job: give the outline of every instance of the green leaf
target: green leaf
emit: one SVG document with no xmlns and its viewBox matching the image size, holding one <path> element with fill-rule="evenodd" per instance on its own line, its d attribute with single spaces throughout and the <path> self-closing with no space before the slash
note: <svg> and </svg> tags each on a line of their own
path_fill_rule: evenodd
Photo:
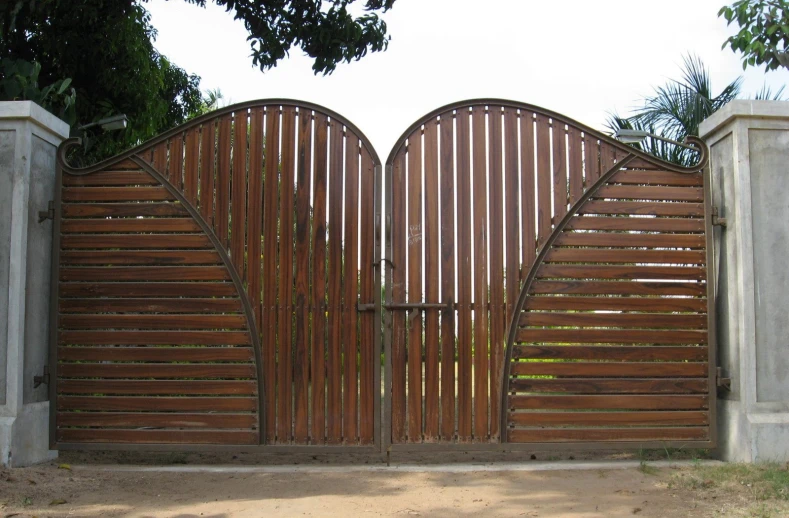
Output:
<svg viewBox="0 0 789 518">
<path fill-rule="evenodd" d="M 57 93 L 60 95 L 61 94 L 68 88 L 71 83 L 71 78 L 67 78 L 63 80 Z"/>
</svg>

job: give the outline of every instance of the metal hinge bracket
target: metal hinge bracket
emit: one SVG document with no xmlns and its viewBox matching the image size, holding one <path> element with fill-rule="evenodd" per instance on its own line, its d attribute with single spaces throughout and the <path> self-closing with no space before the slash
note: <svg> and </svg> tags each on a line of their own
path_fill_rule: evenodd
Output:
<svg viewBox="0 0 789 518">
<path fill-rule="evenodd" d="M 54 220 L 55 214 L 54 201 L 50 200 L 48 203 L 48 209 L 45 211 L 38 211 L 38 222 L 41 223 L 47 219 Z"/>
<path fill-rule="evenodd" d="M 716 206 L 712 206 L 712 225 L 716 226 L 727 227 L 727 218 L 719 216 L 719 208 Z"/>
<path fill-rule="evenodd" d="M 722 368 L 717 366 L 716 373 L 716 386 L 719 388 L 723 388 L 728 391 L 731 391 L 731 378 L 723 377 L 722 372 Z"/>
<path fill-rule="evenodd" d="M 35 375 L 33 379 L 33 387 L 38 388 L 42 384 L 49 385 L 50 381 L 50 375 L 49 371 L 48 366 L 43 366 L 43 375 Z"/>
</svg>

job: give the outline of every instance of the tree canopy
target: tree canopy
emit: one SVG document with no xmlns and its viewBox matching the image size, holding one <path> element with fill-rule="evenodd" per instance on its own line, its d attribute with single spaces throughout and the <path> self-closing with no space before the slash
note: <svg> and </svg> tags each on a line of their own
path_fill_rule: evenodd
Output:
<svg viewBox="0 0 789 518">
<path fill-rule="evenodd" d="M 72 133 L 85 139 L 85 160 L 93 160 L 114 154 L 210 109 L 211 100 L 201 94 L 199 77 L 180 68 L 156 50 L 154 43 L 157 34 L 145 5 L 148 0 L 11 0 L 0 4 L 0 96 L 0 100 L 28 99 L 37 101 L 72 124 Z M 386 24 L 377 14 L 391 8 L 395 0 L 367 0 L 362 13 L 354 17 L 349 10 L 355 0 L 212 0 L 245 23 L 251 47 L 252 63 L 264 71 L 276 65 L 295 46 L 314 58 L 313 70 L 317 73 L 331 73 L 340 62 L 348 62 L 385 49 L 388 43 Z M 127 129 L 121 132 L 79 131 L 80 126 L 120 113 L 126 114 L 129 121 Z M 207 0 L 183 0 L 204 8 Z"/>
<path fill-rule="evenodd" d="M 750 66 L 765 65 L 768 70 L 774 70 L 781 66 L 789 68 L 789 3 L 785 0 L 738 0 L 732 4 L 721 8 L 718 14 L 726 19 L 728 24 L 736 23 L 740 28 L 738 33 L 728 38 L 723 44 L 723 48 L 728 46 L 735 52 L 742 52 L 743 70 Z"/>
</svg>

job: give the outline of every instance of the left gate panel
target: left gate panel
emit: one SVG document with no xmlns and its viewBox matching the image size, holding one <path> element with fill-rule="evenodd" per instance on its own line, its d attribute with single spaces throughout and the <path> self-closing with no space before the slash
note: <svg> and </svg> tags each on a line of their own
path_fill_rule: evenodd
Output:
<svg viewBox="0 0 789 518">
<path fill-rule="evenodd" d="M 53 353 L 54 443 L 61 448 L 71 444 L 258 444 L 261 440 L 258 370 L 255 325 L 238 276 L 214 232 L 207 212 L 199 213 L 198 171 L 214 168 L 214 158 L 200 160 L 199 143 L 213 141 L 214 125 L 192 129 L 149 149 L 105 165 L 77 172 L 61 165 L 59 198 L 56 203 L 55 257 L 57 310 Z M 204 193 L 213 192 L 213 186 L 205 186 Z M 184 171 L 180 176 L 167 171 Z"/>
</svg>

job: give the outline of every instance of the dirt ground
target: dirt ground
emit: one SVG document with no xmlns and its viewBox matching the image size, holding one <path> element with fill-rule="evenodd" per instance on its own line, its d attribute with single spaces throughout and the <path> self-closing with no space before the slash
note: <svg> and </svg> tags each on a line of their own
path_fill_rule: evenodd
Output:
<svg viewBox="0 0 789 518">
<path fill-rule="evenodd" d="M 636 515 L 640 517 L 789 516 L 787 501 L 759 500 L 745 483 L 730 485 L 694 478 L 694 466 L 671 468 L 646 463 L 625 469 L 604 469 L 533 471 L 408 472 L 383 466 L 327 467 L 316 464 L 292 468 L 298 472 L 250 472 L 241 465 L 228 472 L 105 471 L 109 469 L 137 469 L 121 463 L 111 466 L 98 462 L 87 464 L 66 464 L 62 458 L 56 462 L 29 468 L 0 471 L 0 517 L 60 516 L 189 517 L 350 516 L 435 516 L 620 517 Z M 186 466 L 177 461 L 170 469 L 195 469 L 195 465 Z M 699 479 L 691 485 L 682 481 Z"/>
</svg>

